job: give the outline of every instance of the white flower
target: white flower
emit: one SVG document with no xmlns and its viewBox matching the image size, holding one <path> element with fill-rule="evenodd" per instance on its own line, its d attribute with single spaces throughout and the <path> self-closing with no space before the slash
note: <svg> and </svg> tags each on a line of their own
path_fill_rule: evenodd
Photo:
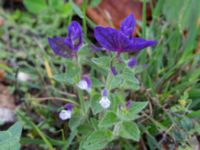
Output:
<svg viewBox="0 0 200 150">
<path fill-rule="evenodd" d="M 71 110 L 62 110 L 59 114 L 59 118 L 62 120 L 66 120 L 71 118 L 72 112 Z"/>
<path fill-rule="evenodd" d="M 107 96 L 102 96 L 101 100 L 99 102 L 101 106 L 105 109 L 109 108 L 111 103 Z"/>
<path fill-rule="evenodd" d="M 17 79 L 23 82 L 30 80 L 30 76 L 26 73 L 22 72 L 18 72 L 17 77 Z"/>
</svg>

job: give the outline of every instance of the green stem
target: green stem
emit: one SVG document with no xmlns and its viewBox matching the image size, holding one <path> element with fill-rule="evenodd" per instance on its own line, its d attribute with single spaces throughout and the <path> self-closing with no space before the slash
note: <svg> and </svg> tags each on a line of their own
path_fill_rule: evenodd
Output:
<svg viewBox="0 0 200 150">
<path fill-rule="evenodd" d="M 143 19 L 142 27 L 143 31 L 142 29 L 142 37 L 145 38 L 146 38 L 146 0 L 143 0 L 143 4 L 142 15 L 142 21 Z"/>
<path fill-rule="evenodd" d="M 79 88 L 78 91 L 78 95 L 80 103 L 80 106 L 83 114 L 85 117 L 86 112 L 85 103 L 83 95 L 83 93 Z"/>
<path fill-rule="evenodd" d="M 83 12 L 84 17 L 83 20 L 83 25 L 84 35 L 87 36 L 87 18 L 86 14 L 87 6 L 87 0 L 83 0 L 82 10 Z"/>
<path fill-rule="evenodd" d="M 86 112 L 85 103 L 83 93 L 83 91 L 78 88 L 77 87 L 77 91 L 80 103 L 80 107 L 82 111 L 82 112 L 84 115 L 85 117 Z M 82 71 L 82 67 L 79 60 L 78 55 L 76 58 L 76 63 L 79 69 L 80 69 L 79 80 L 81 80 Z"/>
</svg>

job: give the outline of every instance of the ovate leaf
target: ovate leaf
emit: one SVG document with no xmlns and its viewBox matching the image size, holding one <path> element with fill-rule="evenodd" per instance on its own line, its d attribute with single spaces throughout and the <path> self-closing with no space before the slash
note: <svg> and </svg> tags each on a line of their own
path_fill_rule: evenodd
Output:
<svg viewBox="0 0 200 150">
<path fill-rule="evenodd" d="M 96 58 L 92 58 L 92 62 L 94 63 L 100 67 L 104 69 L 107 69 L 108 70 L 110 66 L 110 58 L 106 56 L 101 56 L 103 57 Z"/>
<path fill-rule="evenodd" d="M 34 13 L 36 14 L 41 12 L 47 8 L 47 4 L 46 4 L 45 0 L 23 0 L 23 3 L 29 12 Z"/>
<path fill-rule="evenodd" d="M 130 107 L 129 112 L 133 113 L 131 114 L 136 114 L 140 112 L 147 106 L 148 102 L 133 102 L 131 108 Z"/>
<path fill-rule="evenodd" d="M 127 139 L 131 139 L 135 141 L 139 141 L 140 137 L 140 131 L 136 123 L 130 122 L 123 122 L 120 127 L 119 134 L 120 136 Z"/>
<path fill-rule="evenodd" d="M 82 141 L 79 149 L 92 150 L 100 150 L 104 148 L 105 148 L 106 145 L 111 141 L 112 137 L 112 132 L 108 130 L 98 130 L 100 131 L 95 131 L 89 135 L 85 140 L 85 137 Z"/>
<path fill-rule="evenodd" d="M 116 115 L 115 113 L 111 112 L 107 112 L 102 119 L 99 124 L 100 127 L 110 127 L 116 124 L 119 120 Z"/>
<path fill-rule="evenodd" d="M 20 139 L 22 130 L 22 125 L 18 122 L 17 122 L 6 131 L 0 131 L 0 148 L 3 150 L 3 149 L 6 150 L 10 149 L 11 150 L 19 150 L 20 148 L 20 141 L 19 143 Z"/>
<path fill-rule="evenodd" d="M 64 17 L 66 17 L 73 12 L 72 4 L 70 3 L 66 3 L 64 4 L 60 6 L 59 5 L 59 10 L 60 14 Z"/>
</svg>

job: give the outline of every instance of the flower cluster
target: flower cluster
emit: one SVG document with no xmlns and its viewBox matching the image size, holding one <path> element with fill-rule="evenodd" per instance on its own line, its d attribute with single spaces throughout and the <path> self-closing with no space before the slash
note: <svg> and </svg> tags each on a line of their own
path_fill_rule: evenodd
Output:
<svg viewBox="0 0 200 150">
<path fill-rule="evenodd" d="M 122 52 L 123 53 L 131 52 L 135 53 L 147 47 L 156 45 L 157 42 L 153 40 L 147 40 L 137 37 L 133 37 L 133 33 L 136 23 L 133 13 L 128 16 L 122 22 L 119 30 L 113 28 L 97 26 L 94 30 L 94 35 L 96 39 L 102 48 L 98 48 L 98 51 L 104 50 L 118 53 L 116 54 L 117 58 L 119 58 Z M 68 26 L 68 33 L 66 37 L 56 37 L 48 38 L 48 42 L 54 53 L 62 57 L 68 58 L 72 58 L 77 57 L 77 52 L 83 44 L 83 35 L 82 31 L 81 26 L 78 22 L 74 21 Z M 92 84 L 91 80 L 88 76 L 84 75 L 77 85 L 77 87 L 90 93 L 91 91 Z M 60 111 L 59 117 L 64 120 L 71 118 L 73 106 L 72 104 L 66 104 L 61 112 Z M 108 97 L 106 88 L 102 92 L 102 96 L 100 100 L 99 99 L 99 104 L 105 109 L 109 109 L 111 102 Z M 132 68 L 137 65 L 137 61 L 134 57 L 129 60 L 127 65 Z M 110 68 L 113 75 L 117 75 L 117 71 L 111 61 Z M 131 105 L 131 101 L 128 101 L 125 107 L 120 106 L 120 109 L 127 108 Z"/>
</svg>

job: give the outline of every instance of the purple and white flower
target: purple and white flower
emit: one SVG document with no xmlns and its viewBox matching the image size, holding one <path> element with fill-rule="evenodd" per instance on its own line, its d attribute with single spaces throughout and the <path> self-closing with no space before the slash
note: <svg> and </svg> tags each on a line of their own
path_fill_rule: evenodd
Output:
<svg viewBox="0 0 200 150">
<path fill-rule="evenodd" d="M 105 109 L 109 108 L 111 104 L 111 102 L 108 97 L 107 95 L 107 91 L 105 88 L 102 92 L 102 96 L 99 102 L 101 106 Z"/>
<path fill-rule="evenodd" d="M 84 75 L 77 85 L 77 87 L 83 90 L 86 90 L 87 92 L 91 92 L 91 88 L 92 84 L 91 79 L 86 75 Z"/>
<path fill-rule="evenodd" d="M 64 107 L 63 111 L 62 109 L 61 112 L 59 114 L 59 118 L 62 120 L 66 120 L 71 118 L 72 114 L 73 106 L 72 104 L 66 104 Z"/>
</svg>

